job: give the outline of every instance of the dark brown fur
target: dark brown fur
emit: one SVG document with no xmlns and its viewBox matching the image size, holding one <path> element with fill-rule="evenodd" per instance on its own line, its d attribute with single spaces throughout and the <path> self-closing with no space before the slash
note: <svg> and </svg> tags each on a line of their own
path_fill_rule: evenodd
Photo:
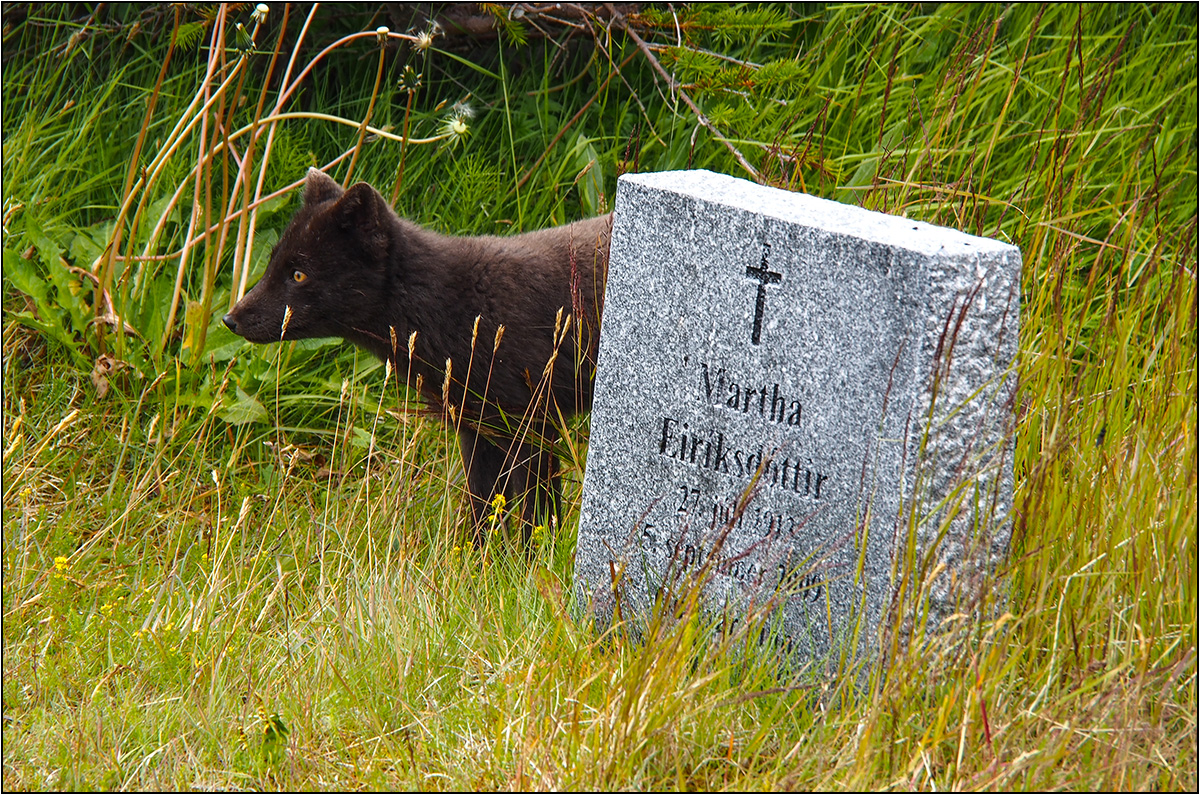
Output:
<svg viewBox="0 0 1200 795">
<path fill-rule="evenodd" d="M 274 250 L 264 276 L 223 319 L 228 328 L 254 343 L 337 335 L 392 363 L 399 377 L 418 389 L 428 405 L 457 426 L 478 539 L 496 493 L 521 502 L 525 531 L 560 514 L 558 463 L 552 451 L 559 419 L 590 409 L 612 215 L 510 237 L 451 237 L 438 234 L 398 217 L 375 189 L 362 182 L 345 190 L 321 171 L 309 169 L 302 204 Z M 500 326 L 504 332 L 498 346 L 493 345 Z M 416 332 L 411 358 L 409 336 Z"/>
</svg>

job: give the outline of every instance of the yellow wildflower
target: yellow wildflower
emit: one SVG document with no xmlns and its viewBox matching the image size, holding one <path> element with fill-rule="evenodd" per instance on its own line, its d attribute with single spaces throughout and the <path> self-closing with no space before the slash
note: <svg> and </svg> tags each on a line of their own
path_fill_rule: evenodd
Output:
<svg viewBox="0 0 1200 795">
<path fill-rule="evenodd" d="M 504 511 L 506 507 L 506 500 L 503 494 L 498 493 L 494 497 L 491 503 L 492 511 L 489 521 L 492 526 L 494 532 L 502 521 Z"/>
</svg>

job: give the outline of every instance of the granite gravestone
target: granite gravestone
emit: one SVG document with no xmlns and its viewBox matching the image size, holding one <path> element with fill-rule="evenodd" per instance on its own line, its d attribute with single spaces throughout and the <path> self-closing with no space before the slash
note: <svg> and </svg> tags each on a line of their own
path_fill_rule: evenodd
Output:
<svg viewBox="0 0 1200 795">
<path fill-rule="evenodd" d="M 774 605 L 777 642 L 808 659 L 869 638 L 906 571 L 914 549 L 945 565 L 933 580 L 933 607 L 950 610 L 961 589 L 1007 548 L 1012 495 L 1011 432 L 1021 259 L 1013 245 L 703 171 L 624 175 L 618 186 L 576 561 L 576 592 L 600 622 L 648 615 L 656 597 L 700 581 L 707 607 L 745 616 L 754 606 Z"/>
</svg>

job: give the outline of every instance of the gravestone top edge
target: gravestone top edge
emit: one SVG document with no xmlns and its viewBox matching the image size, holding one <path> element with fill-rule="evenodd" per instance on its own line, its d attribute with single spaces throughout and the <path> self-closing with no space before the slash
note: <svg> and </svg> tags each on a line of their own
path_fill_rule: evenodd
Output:
<svg viewBox="0 0 1200 795">
<path fill-rule="evenodd" d="M 1019 247 L 1002 241 L 973 235 L 951 228 L 871 210 L 806 194 L 758 184 L 747 180 L 702 169 L 622 174 L 617 184 L 627 183 L 654 190 L 675 193 L 715 204 L 775 218 L 782 221 L 821 229 L 834 234 L 863 239 L 905 249 L 928 256 L 974 254 L 991 256 L 1020 255 Z"/>
</svg>

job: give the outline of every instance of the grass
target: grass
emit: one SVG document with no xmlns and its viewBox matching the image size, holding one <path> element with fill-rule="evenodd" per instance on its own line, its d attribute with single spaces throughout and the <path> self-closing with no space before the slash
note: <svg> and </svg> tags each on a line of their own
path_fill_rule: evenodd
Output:
<svg viewBox="0 0 1200 795">
<path fill-rule="evenodd" d="M 371 13 L 321 11 L 299 46 L 302 12 L 273 9 L 247 52 L 237 49 L 234 23 L 253 31 L 249 9 L 202 17 L 191 9 L 6 5 L 4 14 L 3 471 L 3 781 L 6 789 L 344 788 L 783 789 L 1196 789 L 1197 441 L 1197 9 L 1109 5 L 680 9 L 628 20 L 644 51 L 618 21 L 608 33 L 529 20 L 495 38 L 439 37 L 425 50 L 399 38 L 384 52 Z M 251 284 L 291 210 L 294 193 L 264 202 L 317 163 L 341 178 L 352 175 L 398 193 L 397 210 L 445 232 L 509 234 L 604 211 L 620 171 L 705 167 L 933 222 L 1017 243 L 1024 257 L 1014 545 L 984 610 L 951 618 L 941 633 L 857 681 L 818 671 L 782 678 L 765 651 L 730 652 L 698 617 L 653 625 L 647 643 L 598 636 L 576 620 L 570 591 L 585 433 L 575 433 L 566 462 L 570 519 L 526 555 L 500 536 L 481 553 L 470 547 L 461 470 L 451 435 L 375 362 L 331 342 L 245 347 L 216 324 L 247 270 Z M 268 117 L 294 50 L 296 92 L 267 146 Z M 321 48 L 364 30 L 325 55 L 322 69 L 297 77 Z M 260 120 L 254 149 L 223 137 Z M 204 118 L 186 110 L 196 96 L 213 100 Z M 94 281 L 106 283 L 112 306 L 95 298 Z M 680 84 L 669 88 L 652 58 Z M 275 83 L 264 80 L 276 48 Z"/>
</svg>

